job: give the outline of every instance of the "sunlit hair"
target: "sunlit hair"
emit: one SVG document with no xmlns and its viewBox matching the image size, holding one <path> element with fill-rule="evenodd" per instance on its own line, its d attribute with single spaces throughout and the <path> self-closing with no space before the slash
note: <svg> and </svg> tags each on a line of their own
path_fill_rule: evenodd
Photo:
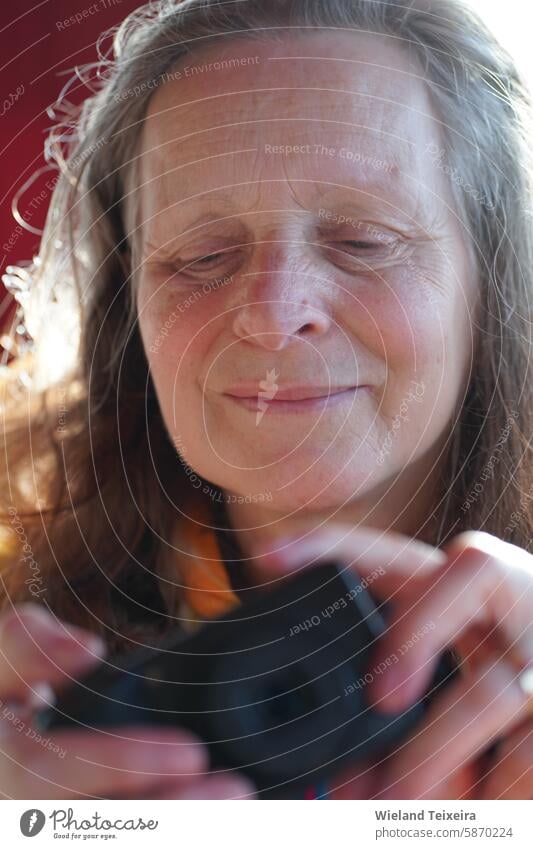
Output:
<svg viewBox="0 0 533 849">
<path fill-rule="evenodd" d="M 154 609 L 153 627 L 173 625 L 180 601 L 175 530 L 177 520 L 197 497 L 163 425 L 136 319 L 135 298 L 137 209 L 127 199 L 135 185 L 135 161 L 144 115 L 153 92 L 184 59 L 190 65 L 198 48 L 238 38 L 270 40 L 329 28 L 379 33 L 399 44 L 419 63 L 441 123 L 443 147 L 436 162 L 448 173 L 456 207 L 477 263 L 481 300 L 473 370 L 467 396 L 462 398 L 447 453 L 437 510 L 420 529 L 420 538 L 438 545 L 465 528 L 481 529 L 531 549 L 533 477 L 532 462 L 533 382 L 530 365 L 533 240 L 530 212 L 530 101 L 512 62 L 477 17 L 458 1 L 396 2 L 375 0 L 191 0 L 148 4 L 100 40 L 99 63 L 79 70 L 91 92 L 79 110 L 70 103 L 68 86 L 54 108 L 59 121 L 47 140 L 46 155 L 59 168 L 38 256 L 30 266 L 10 268 L 7 283 L 21 304 L 14 339 L 34 341 L 5 389 L 4 427 L 6 468 L 0 489 L 6 527 L 19 520 L 44 586 L 43 601 L 59 615 L 102 632 L 110 643 L 141 633 L 139 614 Z M 15 557 L 3 569 L 3 605 L 31 598 L 27 566 Z"/>
</svg>

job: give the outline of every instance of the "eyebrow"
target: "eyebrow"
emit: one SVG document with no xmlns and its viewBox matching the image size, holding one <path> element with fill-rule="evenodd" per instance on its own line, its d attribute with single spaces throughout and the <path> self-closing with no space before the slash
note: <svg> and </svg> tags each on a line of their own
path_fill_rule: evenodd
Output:
<svg viewBox="0 0 533 849">
<path fill-rule="evenodd" d="M 342 186 L 333 189 L 328 181 L 329 189 L 316 198 L 311 208 L 300 209 L 301 213 L 317 219 L 323 231 L 333 231 L 353 221 L 364 219 L 365 215 L 383 212 L 393 218 L 403 213 L 409 219 L 403 223 L 409 230 L 413 225 L 410 213 L 404 209 L 407 192 L 398 185 L 398 191 L 393 193 L 402 199 L 397 206 L 393 197 L 372 197 L 370 204 L 359 197 L 349 197 L 362 189 L 353 189 Z M 164 229 L 158 226 L 156 230 L 148 230 L 143 249 L 155 253 L 172 252 L 174 241 L 212 224 L 230 225 L 237 219 L 243 216 L 243 210 L 237 207 L 231 194 L 222 189 L 203 193 L 176 201 L 176 207 L 192 205 L 191 219 L 187 220 L 179 231 Z M 244 217 L 276 211 L 286 213 L 290 211 L 285 208 L 253 209 L 244 210 Z M 201 208 L 207 200 L 211 207 L 207 210 Z M 366 186 L 364 191 L 371 195 L 370 188 Z M 346 221 L 339 220 L 342 216 L 346 216 Z M 216 202 L 212 201 L 216 194 Z M 326 216 L 331 212 L 331 218 Z"/>
<path fill-rule="evenodd" d="M 314 185 L 315 193 L 309 206 L 316 207 L 319 203 L 321 208 L 328 206 L 341 213 L 346 208 L 363 213 L 367 202 L 385 204 L 393 210 L 397 208 L 401 210 L 410 194 L 405 181 L 396 179 L 388 180 L 372 175 L 372 181 L 366 180 L 358 185 L 337 184 L 330 180 L 319 181 L 300 178 L 290 179 L 292 184 Z M 280 183 L 286 184 L 285 177 L 280 179 L 249 181 L 211 188 L 204 191 L 174 200 L 163 209 L 155 210 L 156 214 L 169 210 L 173 211 L 182 208 L 193 209 L 192 216 L 196 209 L 200 209 L 207 203 L 221 212 L 222 216 L 200 212 L 197 217 L 187 223 L 186 232 L 212 220 L 240 215 L 243 211 L 234 204 L 236 190 L 267 184 Z M 167 184 L 165 194 L 168 199 L 173 197 L 172 186 Z M 252 206 L 245 214 L 252 214 L 256 211 Z M 256 212 L 264 212 L 268 210 L 261 209 Z M 279 211 L 289 211 L 285 208 Z"/>
</svg>

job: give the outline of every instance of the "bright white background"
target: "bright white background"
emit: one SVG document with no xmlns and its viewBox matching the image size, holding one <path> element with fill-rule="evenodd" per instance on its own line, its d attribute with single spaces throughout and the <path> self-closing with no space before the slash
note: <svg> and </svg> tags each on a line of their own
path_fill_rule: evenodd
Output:
<svg viewBox="0 0 533 849">
<path fill-rule="evenodd" d="M 533 5 L 530 0 L 467 0 L 468 4 L 481 16 L 503 46 L 513 57 L 518 67 L 526 77 L 529 86 L 533 89 Z"/>
</svg>

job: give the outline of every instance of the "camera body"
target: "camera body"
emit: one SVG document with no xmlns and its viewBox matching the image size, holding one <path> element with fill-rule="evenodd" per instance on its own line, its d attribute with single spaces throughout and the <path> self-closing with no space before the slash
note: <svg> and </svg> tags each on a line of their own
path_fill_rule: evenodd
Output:
<svg viewBox="0 0 533 849">
<path fill-rule="evenodd" d="M 261 798 L 292 798 L 307 786 L 333 775 L 348 764 L 390 753 L 416 727 L 433 695 L 456 673 L 451 653 L 444 652 L 426 696 L 397 715 L 378 711 L 365 698 L 370 653 L 387 627 L 384 614 L 389 605 L 378 607 L 354 570 L 330 562 L 300 571 L 297 576 L 283 579 L 281 586 L 215 620 L 209 620 L 195 635 L 184 636 L 182 631 L 166 635 L 155 647 L 143 648 L 104 663 L 59 696 L 56 705 L 41 712 L 36 719 L 42 731 L 73 725 L 100 728 L 131 724 L 169 725 L 189 728 L 207 743 L 213 768 L 239 770 L 251 777 Z"/>
</svg>

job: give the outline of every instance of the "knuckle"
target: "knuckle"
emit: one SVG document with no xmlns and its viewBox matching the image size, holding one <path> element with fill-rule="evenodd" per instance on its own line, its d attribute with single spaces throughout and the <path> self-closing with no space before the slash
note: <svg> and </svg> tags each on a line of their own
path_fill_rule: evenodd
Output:
<svg viewBox="0 0 533 849">
<path fill-rule="evenodd" d="M 506 545 L 496 538 L 482 531 L 466 531 L 461 533 L 443 548 L 453 559 L 454 566 L 461 570 L 461 575 L 465 583 L 480 577 L 484 580 L 488 589 L 501 584 L 509 578 L 509 565 L 500 545 Z"/>
<path fill-rule="evenodd" d="M 457 560 L 461 560 L 461 569 L 465 564 L 475 570 L 484 567 L 494 571 L 502 576 L 507 573 L 507 561 L 509 557 L 509 544 L 494 536 L 484 531 L 474 530 L 460 532 L 444 549 L 456 555 Z"/>
<path fill-rule="evenodd" d="M 478 565 L 487 561 L 490 557 L 486 540 L 489 535 L 480 531 L 470 530 L 472 531 L 464 531 L 457 535 L 448 546 L 458 557 L 463 560 L 475 561 Z"/>
</svg>

